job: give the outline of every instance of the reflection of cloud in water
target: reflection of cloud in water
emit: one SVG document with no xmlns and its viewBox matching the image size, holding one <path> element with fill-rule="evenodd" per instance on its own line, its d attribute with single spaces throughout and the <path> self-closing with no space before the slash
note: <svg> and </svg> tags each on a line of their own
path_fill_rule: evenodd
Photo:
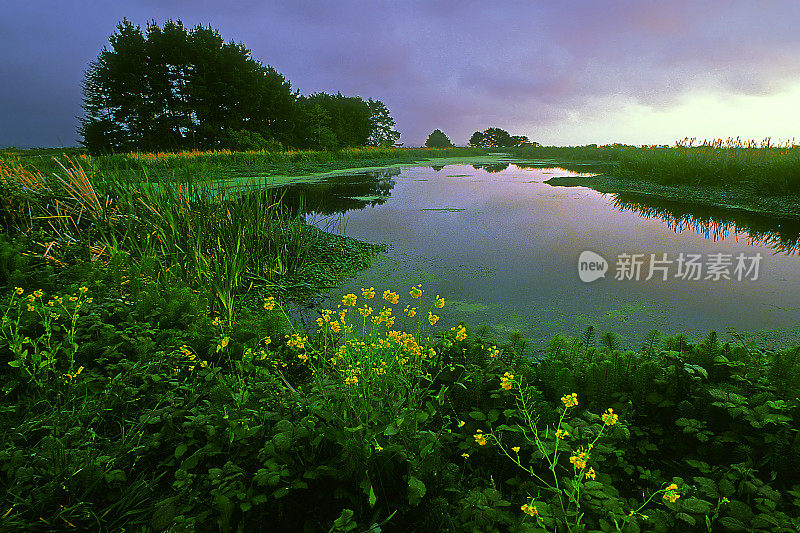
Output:
<svg viewBox="0 0 800 533">
<path fill-rule="evenodd" d="M 633 194 L 613 194 L 613 205 L 621 211 L 634 213 L 640 216 L 664 221 L 670 229 L 678 233 L 688 230 L 716 242 L 734 234 L 745 234 L 752 245 L 765 245 L 785 254 L 800 254 L 800 221 L 792 219 L 782 219 L 759 214 L 744 212 L 733 212 L 724 209 L 705 206 L 691 206 L 678 202 L 653 199 Z"/>
</svg>

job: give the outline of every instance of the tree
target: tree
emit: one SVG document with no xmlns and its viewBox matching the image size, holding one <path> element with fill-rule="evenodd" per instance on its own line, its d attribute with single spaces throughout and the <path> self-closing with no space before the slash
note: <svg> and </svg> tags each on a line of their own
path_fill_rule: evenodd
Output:
<svg viewBox="0 0 800 533">
<path fill-rule="evenodd" d="M 335 95 L 324 93 L 315 93 L 309 96 L 301 98 L 301 104 L 304 108 L 307 122 L 305 126 L 305 139 L 307 147 L 316 148 L 340 148 L 366 145 L 373 129 L 370 119 L 371 113 L 370 106 L 359 97 L 347 97 L 339 93 Z M 333 134 L 332 146 L 325 145 L 321 146 L 317 144 L 321 138 L 318 134 L 320 120 Z M 326 137 L 330 136 L 325 132 Z"/>
<path fill-rule="evenodd" d="M 488 148 L 499 147 L 518 147 L 531 144 L 529 140 L 526 136 L 512 136 L 506 131 L 499 128 L 489 128 L 482 132 L 476 131 L 471 137 L 469 143 L 471 146 Z"/>
<path fill-rule="evenodd" d="M 244 44 L 225 41 L 216 29 L 199 25 L 189 32 L 180 21 L 168 21 L 161 27 L 151 21 L 144 30 L 123 18 L 109 39 L 109 44 L 88 67 L 82 87 L 84 116 L 78 128 L 85 146 L 93 153 L 140 150 L 164 150 L 233 148 L 237 149 L 290 147 L 331 149 L 354 146 L 394 144 L 400 134 L 393 129 L 395 123 L 385 105 L 378 100 L 319 93 L 304 98 L 292 90 L 290 82 L 274 69 L 253 59 Z"/>
<path fill-rule="evenodd" d="M 249 50 L 242 44 L 224 41 L 215 29 L 199 26 L 188 32 L 180 21 L 167 21 L 162 29 L 154 23 L 149 23 L 145 31 L 124 19 L 109 40 L 111 46 L 103 49 L 87 71 L 83 85 L 85 115 L 78 130 L 84 137 L 83 144 L 92 152 L 196 148 L 204 149 L 221 147 L 224 139 L 234 132 L 251 132 L 250 138 L 282 142 L 289 140 L 297 118 L 297 94 L 292 91 L 290 83 L 274 69 L 252 59 Z"/>
<path fill-rule="evenodd" d="M 435 129 L 429 136 L 426 141 L 425 146 L 430 147 L 445 148 L 454 146 L 450 139 L 439 129 Z"/>
<path fill-rule="evenodd" d="M 395 123 L 388 109 L 382 101 L 369 99 L 367 103 L 370 110 L 370 122 L 371 128 L 367 144 L 374 146 L 393 146 L 397 141 L 401 134 L 394 129 Z"/>
</svg>

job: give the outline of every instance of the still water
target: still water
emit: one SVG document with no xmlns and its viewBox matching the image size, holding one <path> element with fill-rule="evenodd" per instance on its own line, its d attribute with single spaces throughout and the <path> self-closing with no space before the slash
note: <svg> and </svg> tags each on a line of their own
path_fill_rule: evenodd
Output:
<svg viewBox="0 0 800 533">
<path fill-rule="evenodd" d="M 580 175 L 593 169 L 572 166 L 570 171 L 550 163 L 517 162 L 488 165 L 457 164 L 396 168 L 332 177 L 319 184 L 297 185 L 287 191 L 287 197 L 302 197 L 311 222 L 362 240 L 388 243 L 391 247 L 365 271 L 329 295 L 333 306 L 344 294 L 374 285 L 379 295 L 387 288 L 402 294 L 396 315 L 411 301 L 407 294 L 412 285 L 421 284 L 428 297 L 443 296 L 447 302 L 439 326 L 448 328 L 462 320 L 471 325 L 487 324 L 501 342 L 509 332 L 518 331 L 541 347 L 555 334 L 580 335 L 588 325 L 594 325 L 598 333 L 614 330 L 628 347 L 635 348 L 650 330 L 699 338 L 714 329 L 727 341 L 738 335 L 762 345 L 788 344 L 800 340 L 800 257 L 797 252 L 799 223 L 711 209 L 694 209 L 629 195 L 602 194 L 584 187 L 555 187 L 544 183 L 551 177 Z M 608 265 L 604 276 L 588 283 L 579 276 L 579 258 L 585 250 L 599 255 Z"/>
</svg>

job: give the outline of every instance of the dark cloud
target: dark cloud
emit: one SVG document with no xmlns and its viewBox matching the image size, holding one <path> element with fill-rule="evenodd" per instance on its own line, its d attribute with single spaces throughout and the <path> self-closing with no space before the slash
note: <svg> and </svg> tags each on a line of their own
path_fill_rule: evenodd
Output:
<svg viewBox="0 0 800 533">
<path fill-rule="evenodd" d="M 704 90 L 735 94 L 770 95 L 782 90 L 800 75 L 800 36 L 795 27 L 800 17 L 800 4 L 791 0 L 766 2 L 720 1 L 569 0 L 558 2 L 511 1 L 500 4 L 472 1 L 375 1 L 371 2 L 233 1 L 224 4 L 208 0 L 41 1 L 11 0 L 0 20 L 0 45 L 5 52 L 0 64 L 0 145 L 74 144 L 83 72 L 123 17 L 141 25 L 179 18 L 189 27 L 212 24 L 227 39 L 245 43 L 256 58 L 280 71 L 303 93 L 339 91 L 382 100 L 390 108 L 407 145 L 421 144 L 433 128 L 443 129 L 456 143 L 465 143 L 472 131 L 495 125 L 545 141 L 551 133 L 564 137 L 566 116 L 598 112 L 597 100 L 614 99 L 666 110 L 691 91 Z"/>
</svg>

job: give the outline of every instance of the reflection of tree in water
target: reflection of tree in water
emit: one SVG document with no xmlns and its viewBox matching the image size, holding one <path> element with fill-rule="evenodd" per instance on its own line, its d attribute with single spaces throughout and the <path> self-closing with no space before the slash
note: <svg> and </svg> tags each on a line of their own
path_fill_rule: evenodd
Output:
<svg viewBox="0 0 800 533">
<path fill-rule="evenodd" d="M 612 165 L 608 163 L 572 163 L 560 161 L 542 161 L 540 162 L 516 162 L 513 164 L 522 169 L 545 169 L 562 170 L 579 174 L 601 174 L 608 171 Z"/>
<path fill-rule="evenodd" d="M 776 218 L 753 213 L 741 212 L 732 212 L 724 209 L 705 206 L 690 206 L 681 203 L 654 199 L 631 194 L 614 194 L 613 206 L 624 212 L 631 212 L 645 217 L 663 219 L 671 229 L 678 232 L 688 229 L 716 242 L 733 233 L 747 233 L 751 245 L 767 245 L 777 251 L 788 254 L 800 254 L 800 220 Z"/>
<path fill-rule="evenodd" d="M 473 164 L 472 167 L 477 170 L 482 169 L 490 173 L 497 173 L 503 171 L 509 167 L 509 163 L 493 163 L 489 164 Z"/>
<path fill-rule="evenodd" d="M 308 214 L 330 215 L 360 209 L 385 203 L 397 182 L 392 177 L 400 174 L 400 167 L 364 171 L 352 174 L 332 176 L 321 181 L 313 183 L 300 183 L 278 188 L 270 189 L 269 193 L 282 198 L 282 202 L 294 213 L 302 212 Z"/>
<path fill-rule="evenodd" d="M 431 168 L 433 168 L 433 170 L 437 172 L 441 171 L 444 167 L 444 165 L 431 165 Z"/>
</svg>

